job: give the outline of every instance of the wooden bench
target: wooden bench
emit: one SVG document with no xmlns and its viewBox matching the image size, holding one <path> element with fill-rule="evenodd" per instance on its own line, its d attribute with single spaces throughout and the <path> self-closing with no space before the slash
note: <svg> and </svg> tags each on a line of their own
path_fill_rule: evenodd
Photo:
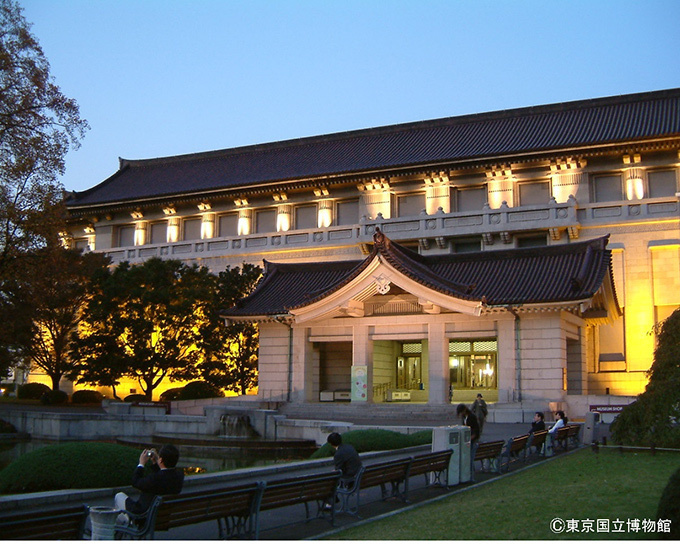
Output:
<svg viewBox="0 0 680 544">
<path fill-rule="evenodd" d="M 480 461 L 483 468 L 483 461 L 488 459 L 491 465 L 496 465 L 492 470 L 496 472 L 500 472 L 501 458 L 505 441 L 501 440 L 489 442 L 478 443 L 473 461 Z"/>
<path fill-rule="evenodd" d="M 437 452 L 424 454 L 413 457 L 364 466 L 357 476 L 352 487 L 347 489 L 339 488 L 338 493 L 342 503 L 337 512 L 344 512 L 359 517 L 360 495 L 361 490 L 380 485 L 383 500 L 392 497 L 398 497 L 408 503 L 409 481 L 412 476 L 425 475 L 426 485 L 438 484 L 448 487 L 443 478 L 444 471 L 448 474 L 449 463 L 453 451 L 449 449 Z M 351 505 L 351 497 L 355 498 L 355 504 Z M 392 487 L 388 493 L 387 487 L 388 483 Z M 403 492 L 399 490 L 403 481 Z M 427 480 L 432 474 L 432 480 Z"/>
<path fill-rule="evenodd" d="M 530 437 L 529 433 L 524 435 L 518 436 L 509 439 L 506 443 L 503 451 L 502 458 L 505 462 L 501 461 L 501 472 L 504 465 L 508 471 L 513 460 L 519 460 L 521 454 L 523 462 L 526 462 L 526 448 Z"/>
<path fill-rule="evenodd" d="M 548 430 L 542 430 L 530 434 L 530 438 L 527 445 L 527 454 L 531 454 L 531 449 L 533 448 L 538 456 L 545 455 L 543 448 L 548 434 Z"/>
<path fill-rule="evenodd" d="M 389 498 L 398 497 L 405 501 L 405 495 L 399 488 L 406 480 L 408 476 L 412 458 L 406 458 L 382 462 L 366 466 L 361 481 L 361 489 L 366 489 L 377 485 L 381 485 L 381 493 L 383 501 Z M 390 490 L 386 489 L 388 484 L 390 485 Z"/>
<path fill-rule="evenodd" d="M 341 475 L 339 471 L 315 475 L 307 475 L 298 477 L 266 482 L 261 497 L 257 516 L 255 520 L 255 538 L 259 538 L 259 511 L 299 504 L 304 504 L 306 512 L 306 520 L 310 521 L 309 508 L 309 503 L 315 503 L 317 508 L 315 517 L 323 517 L 326 503 L 332 505 L 328 510 L 331 525 L 334 525 L 335 502 L 338 485 Z"/>
<path fill-rule="evenodd" d="M 200 491 L 165 497 L 158 510 L 155 521 L 155 530 L 164 531 L 177 527 L 210 521 L 217 520 L 219 538 L 223 539 L 238 536 L 250 536 L 254 534 L 259 504 L 265 484 L 260 482 L 208 491 Z M 151 539 L 154 535 L 154 526 L 148 534 Z M 139 538 L 143 538 L 147 535 L 133 535 Z"/>
<path fill-rule="evenodd" d="M 0 516 L 0 539 L 5 540 L 77 540 L 82 539 L 88 514 L 88 506 L 81 505 L 76 507 L 51 507 L 38 512 L 26 513 L 9 512 Z"/>
<path fill-rule="evenodd" d="M 410 477 L 424 474 L 426 485 L 440 485 L 448 488 L 448 471 L 451 457 L 454 451 L 449 449 L 441 451 L 418 455 L 413 457 L 409 468 L 409 472 L 406 480 L 404 494 L 408 501 L 408 485 Z M 444 473 L 446 473 L 446 479 L 444 479 Z"/>
<path fill-rule="evenodd" d="M 576 446 L 579 442 L 579 434 L 581 426 L 574 424 L 569 424 L 556 431 L 553 442 L 553 447 L 557 445 L 561 446 L 566 452 L 569 448 L 570 442 Z"/>
</svg>

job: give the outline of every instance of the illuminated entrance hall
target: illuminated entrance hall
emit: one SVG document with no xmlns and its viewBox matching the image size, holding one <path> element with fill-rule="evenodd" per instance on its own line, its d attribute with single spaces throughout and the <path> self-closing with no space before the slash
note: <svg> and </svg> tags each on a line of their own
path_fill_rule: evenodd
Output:
<svg viewBox="0 0 680 544">
<path fill-rule="evenodd" d="M 265 399 L 307 403 L 338 401 L 357 403 L 413 402 L 444 406 L 451 402 L 470 401 L 480 391 L 489 402 L 512 403 L 523 401 L 565 402 L 570 394 L 582 395 L 587 390 L 586 367 L 598 326 L 620 319 L 606 237 L 572 244 L 457 255 L 423 256 L 389 240 L 382 232 L 376 231 L 371 251 L 363 261 L 294 264 L 266 263 L 265 275 L 254 292 L 224 314 L 229 320 L 258 321 L 260 329 L 260 395 Z"/>
</svg>

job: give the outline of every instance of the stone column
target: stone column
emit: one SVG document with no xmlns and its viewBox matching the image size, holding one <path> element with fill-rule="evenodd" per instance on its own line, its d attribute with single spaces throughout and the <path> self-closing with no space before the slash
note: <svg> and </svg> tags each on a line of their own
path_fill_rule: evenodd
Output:
<svg viewBox="0 0 680 544">
<path fill-rule="evenodd" d="M 429 397 L 428 404 L 435 405 L 444 405 L 449 403 L 448 394 L 450 381 L 448 345 L 448 339 L 446 335 L 445 323 L 441 322 L 428 324 L 428 377 Z"/>
<path fill-rule="evenodd" d="M 365 367 L 367 374 L 366 384 L 368 393 L 365 402 L 369 403 L 373 403 L 373 343 L 369 336 L 369 327 L 366 325 L 354 325 L 353 330 L 352 362 L 353 372 L 356 367 Z"/>
</svg>

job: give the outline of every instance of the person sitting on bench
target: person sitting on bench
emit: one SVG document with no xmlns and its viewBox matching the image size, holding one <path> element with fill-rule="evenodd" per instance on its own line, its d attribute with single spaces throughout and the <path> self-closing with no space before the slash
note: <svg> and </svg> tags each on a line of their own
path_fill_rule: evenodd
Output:
<svg viewBox="0 0 680 544">
<path fill-rule="evenodd" d="M 179 457 L 179 450 L 173 445 L 164 445 L 157 454 L 154 449 L 146 449 L 141 453 L 138 464 L 133 473 L 132 486 L 141 491 L 140 496 L 136 501 L 121 491 L 115 495 L 115 507 L 119 510 L 126 510 L 134 514 L 141 514 L 147 511 L 155 496 L 177 494 L 181 492 L 183 486 L 184 474 L 182 470 L 176 468 Z M 151 473 L 147 475 L 145 471 L 145 465 L 151 460 Z"/>
</svg>

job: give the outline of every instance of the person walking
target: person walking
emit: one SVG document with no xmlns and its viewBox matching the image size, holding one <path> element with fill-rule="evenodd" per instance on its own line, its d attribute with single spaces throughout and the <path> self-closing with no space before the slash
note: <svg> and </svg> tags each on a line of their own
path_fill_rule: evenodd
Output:
<svg viewBox="0 0 680 544">
<path fill-rule="evenodd" d="M 483 429 L 488 412 L 487 405 L 481 393 L 477 393 L 477 397 L 472 406 L 471 410 L 477 419 L 479 427 L 479 436 L 482 437 Z"/>
</svg>

